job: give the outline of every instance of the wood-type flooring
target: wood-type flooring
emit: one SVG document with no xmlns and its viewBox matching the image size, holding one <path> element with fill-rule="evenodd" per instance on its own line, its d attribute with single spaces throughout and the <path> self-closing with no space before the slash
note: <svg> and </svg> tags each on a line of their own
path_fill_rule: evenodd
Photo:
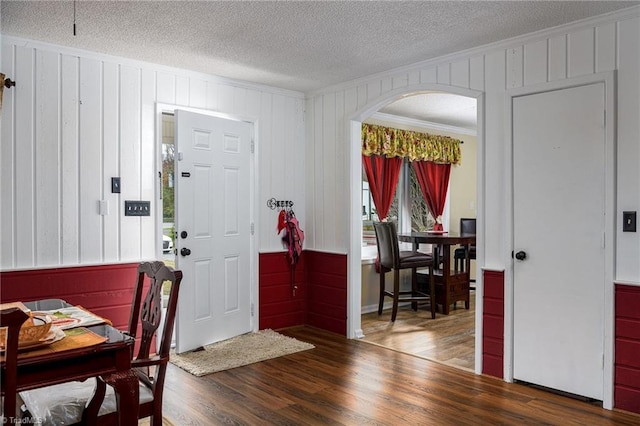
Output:
<svg viewBox="0 0 640 426">
<path fill-rule="evenodd" d="M 605 410 L 595 405 L 518 384 L 510 384 L 495 378 L 478 375 L 453 367 L 310 327 L 284 329 L 279 332 L 316 345 L 313 349 L 197 378 L 170 363 L 164 393 L 164 416 L 177 425 L 485 425 L 640 425 L 640 415 L 618 411 Z"/>
<path fill-rule="evenodd" d="M 449 365 L 473 371 L 475 358 L 475 291 L 472 291 L 470 297 L 470 309 L 464 309 L 464 303 L 458 301 L 456 309 L 451 309 L 448 316 L 437 312 L 435 321 L 431 316 L 428 303 L 419 305 L 418 311 L 413 311 L 409 305 L 400 306 L 395 322 L 390 321 L 391 309 L 385 309 L 380 317 L 376 312 L 363 314 L 361 318 L 361 325 L 364 335 L 363 341 L 433 360 Z"/>
</svg>

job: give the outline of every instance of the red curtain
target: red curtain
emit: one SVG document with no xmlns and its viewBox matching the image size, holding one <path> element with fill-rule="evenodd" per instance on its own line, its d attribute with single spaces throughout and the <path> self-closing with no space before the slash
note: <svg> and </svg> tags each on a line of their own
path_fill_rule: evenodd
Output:
<svg viewBox="0 0 640 426">
<path fill-rule="evenodd" d="M 443 226 L 439 221 L 444 209 L 451 168 L 451 164 L 439 164 L 428 161 L 414 161 L 412 163 L 420 186 L 428 208 L 435 219 L 436 217 L 436 223 L 433 230 L 443 230 Z"/>
<path fill-rule="evenodd" d="M 369 185 L 370 190 L 377 212 L 379 220 L 383 220 L 387 217 L 390 207 L 393 201 L 400 171 L 403 159 L 398 157 L 390 158 L 375 155 L 369 156 L 362 155 L 362 160 Z"/>
</svg>

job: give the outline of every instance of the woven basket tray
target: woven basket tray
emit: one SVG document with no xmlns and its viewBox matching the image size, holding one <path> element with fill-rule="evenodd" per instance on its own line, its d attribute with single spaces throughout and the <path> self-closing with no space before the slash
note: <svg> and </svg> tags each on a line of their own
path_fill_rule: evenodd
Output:
<svg viewBox="0 0 640 426">
<path fill-rule="evenodd" d="M 30 315 L 30 317 L 25 321 L 20 330 L 19 337 L 19 346 L 30 345 L 36 343 L 45 338 L 51 329 L 52 321 L 51 317 L 47 315 Z M 6 340 L 6 328 L 0 328 L 0 341 L 3 345 Z"/>
</svg>

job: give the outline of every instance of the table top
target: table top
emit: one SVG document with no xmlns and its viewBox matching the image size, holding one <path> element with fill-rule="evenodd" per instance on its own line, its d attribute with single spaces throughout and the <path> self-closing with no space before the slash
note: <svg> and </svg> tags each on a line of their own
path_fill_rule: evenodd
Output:
<svg viewBox="0 0 640 426">
<path fill-rule="evenodd" d="M 100 358 L 100 353 L 108 354 L 124 350 L 129 354 L 134 343 L 134 339 L 111 326 L 106 324 L 90 325 L 64 331 L 68 335 L 61 340 L 42 347 L 18 352 L 18 365 L 19 371 L 31 370 L 38 364 L 76 363 L 85 361 L 89 358 Z M 25 306 L 32 310 L 52 310 L 72 306 L 62 300 L 58 299 L 49 299 L 35 302 L 24 302 Z M 4 367 L 4 357 L 0 357 L 1 363 Z M 63 382 L 63 376 L 58 379 Z"/>
<path fill-rule="evenodd" d="M 403 242 L 405 242 L 451 245 L 456 244 L 475 244 L 477 235 L 465 233 L 460 234 L 452 232 L 439 233 L 425 232 L 412 232 L 410 233 L 402 233 L 398 234 L 398 239 Z"/>
</svg>

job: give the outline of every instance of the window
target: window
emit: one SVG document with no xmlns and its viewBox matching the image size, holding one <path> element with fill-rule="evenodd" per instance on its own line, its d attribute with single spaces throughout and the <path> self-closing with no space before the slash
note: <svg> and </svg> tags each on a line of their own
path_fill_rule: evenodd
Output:
<svg viewBox="0 0 640 426">
<path fill-rule="evenodd" d="M 405 222 L 410 220 L 410 229 L 413 231 L 425 231 L 433 228 L 435 221 L 428 209 L 423 196 L 413 168 L 408 160 L 404 159 L 397 188 L 394 201 L 389 211 L 387 220 L 395 222 L 399 230 L 409 230 L 404 225 Z M 376 245 L 375 233 L 373 229 L 373 222 L 379 220 L 375 210 L 375 206 L 371 197 L 368 184 L 365 173 L 363 171 L 362 184 L 362 217 L 363 235 L 362 246 Z"/>
</svg>

